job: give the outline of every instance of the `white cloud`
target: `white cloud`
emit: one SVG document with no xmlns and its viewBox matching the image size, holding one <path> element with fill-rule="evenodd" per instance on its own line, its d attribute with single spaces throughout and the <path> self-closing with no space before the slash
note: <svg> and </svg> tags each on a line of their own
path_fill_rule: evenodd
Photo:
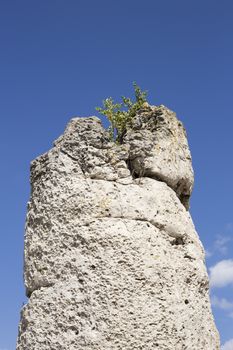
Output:
<svg viewBox="0 0 233 350">
<path fill-rule="evenodd" d="M 205 254 L 206 258 L 208 258 L 212 256 L 213 255 L 213 251 L 209 250 L 210 249 L 205 249 Z"/>
<path fill-rule="evenodd" d="M 233 350 L 233 339 L 231 339 L 225 343 L 221 348 L 221 350 Z"/>
<path fill-rule="evenodd" d="M 228 235 L 229 236 L 223 235 L 217 235 L 212 247 L 210 249 L 206 249 L 206 258 L 212 257 L 211 256 L 215 253 L 220 253 L 221 255 L 225 255 L 228 253 L 229 243 L 233 241 L 233 237 Z M 229 229 L 228 230 L 229 232 Z"/>
<path fill-rule="evenodd" d="M 211 297 L 211 302 L 212 306 L 225 310 L 233 310 L 233 302 L 226 300 L 228 299 L 222 298 L 218 298 L 218 297 L 214 295 L 212 296 Z M 231 317 L 231 314 L 230 315 Z"/>
<path fill-rule="evenodd" d="M 219 235 L 216 240 L 215 239 L 214 246 L 215 250 L 224 255 L 225 254 L 227 253 L 228 248 L 228 244 L 231 240 L 232 242 L 232 237 L 227 236 Z"/>
<path fill-rule="evenodd" d="M 232 258 L 227 260 L 223 260 L 219 262 L 215 265 L 209 268 L 210 272 L 210 285 L 212 288 L 215 287 L 224 287 L 231 284 L 233 285 L 233 262 Z"/>
</svg>

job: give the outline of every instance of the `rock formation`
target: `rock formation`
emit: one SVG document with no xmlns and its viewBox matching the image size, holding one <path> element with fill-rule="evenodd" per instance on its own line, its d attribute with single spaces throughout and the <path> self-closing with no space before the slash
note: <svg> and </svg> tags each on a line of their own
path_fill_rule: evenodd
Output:
<svg viewBox="0 0 233 350">
<path fill-rule="evenodd" d="M 153 350 L 219 350 L 219 339 L 210 307 L 208 278 L 205 266 L 204 252 L 188 211 L 193 182 L 191 159 L 184 128 L 174 113 L 163 106 L 147 106 L 138 112 L 123 138 L 122 145 L 111 142 L 108 134 L 97 117 L 75 118 L 70 121 L 63 135 L 56 140 L 53 149 L 31 162 L 31 196 L 28 208 L 25 242 L 25 283 L 29 300 L 21 312 L 17 350 Z"/>
</svg>

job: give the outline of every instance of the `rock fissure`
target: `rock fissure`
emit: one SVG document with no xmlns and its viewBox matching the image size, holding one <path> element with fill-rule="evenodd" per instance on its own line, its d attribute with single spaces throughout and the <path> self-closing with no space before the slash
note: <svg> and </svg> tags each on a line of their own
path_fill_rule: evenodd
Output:
<svg viewBox="0 0 233 350">
<path fill-rule="evenodd" d="M 99 219 L 114 219 L 123 220 L 124 222 L 128 220 L 131 221 L 138 221 L 147 223 L 151 225 L 157 229 L 161 231 L 162 231 L 166 232 L 168 236 L 175 238 L 174 244 L 178 245 L 179 244 L 184 244 L 184 242 L 185 234 L 182 235 L 182 234 L 178 232 L 176 234 L 175 230 L 171 230 L 171 227 L 166 228 L 166 224 L 162 224 L 149 220 L 145 218 L 128 217 L 123 215 L 122 213 L 122 216 L 111 216 L 111 214 L 108 215 L 110 216 L 97 216 L 94 218 Z"/>
</svg>

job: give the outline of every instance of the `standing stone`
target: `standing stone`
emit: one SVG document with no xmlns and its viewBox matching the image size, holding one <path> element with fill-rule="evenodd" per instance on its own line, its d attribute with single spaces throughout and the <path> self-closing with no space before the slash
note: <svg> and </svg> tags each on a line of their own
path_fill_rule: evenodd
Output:
<svg viewBox="0 0 233 350">
<path fill-rule="evenodd" d="M 122 145 L 110 142 L 108 132 L 104 130 L 99 119 L 94 117 L 72 119 L 63 134 L 50 151 L 33 161 L 31 167 L 31 197 L 28 207 L 25 242 L 25 284 L 29 300 L 21 312 L 17 350 L 176 350 L 220 350 L 218 333 L 215 326 L 210 306 L 208 278 L 204 258 L 204 252 L 188 211 L 193 182 L 191 159 L 184 128 L 174 113 L 163 106 L 147 106 L 138 112 L 124 136 Z"/>
</svg>

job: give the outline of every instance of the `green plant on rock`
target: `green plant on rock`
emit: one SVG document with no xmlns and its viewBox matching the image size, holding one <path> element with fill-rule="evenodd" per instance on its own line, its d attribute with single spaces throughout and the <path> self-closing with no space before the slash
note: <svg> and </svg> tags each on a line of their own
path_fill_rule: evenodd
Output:
<svg viewBox="0 0 233 350">
<path fill-rule="evenodd" d="M 110 97 L 103 101 L 103 108 L 99 107 L 96 107 L 96 110 L 103 115 L 106 116 L 110 123 L 109 131 L 111 139 L 116 141 L 118 143 L 122 143 L 123 137 L 125 133 L 128 125 L 129 126 L 132 119 L 136 114 L 138 110 L 140 110 L 147 101 L 146 96 L 147 98 L 147 91 L 141 91 L 140 87 L 134 82 L 133 84 L 135 97 L 135 103 L 129 97 L 122 96 L 122 103 L 114 103 L 114 100 Z"/>
</svg>

